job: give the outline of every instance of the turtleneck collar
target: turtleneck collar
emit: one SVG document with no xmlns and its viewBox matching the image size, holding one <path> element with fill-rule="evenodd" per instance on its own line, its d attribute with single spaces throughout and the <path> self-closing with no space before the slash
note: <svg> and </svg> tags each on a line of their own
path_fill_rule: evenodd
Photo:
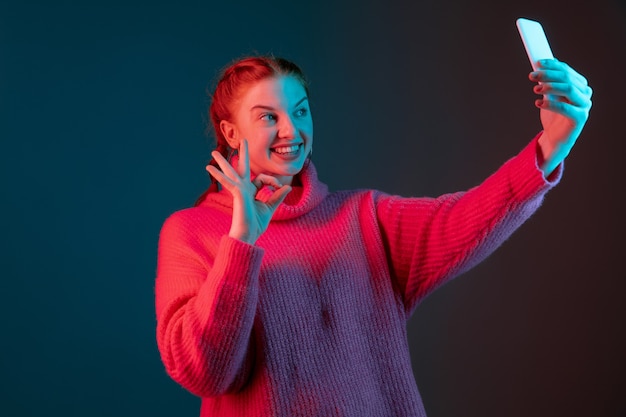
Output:
<svg viewBox="0 0 626 417">
<path fill-rule="evenodd" d="M 272 217 L 272 221 L 292 219 L 304 215 L 316 207 L 328 195 L 328 187 L 323 183 L 318 180 L 317 172 L 311 160 L 309 161 L 299 174 L 294 179 L 291 192 L 286 196 L 285 200 L 281 203 Z M 200 207 L 209 207 L 218 205 L 232 210 L 232 196 L 226 189 L 215 193 L 211 193 L 207 195 L 200 205 Z M 271 191 L 264 187 L 258 193 L 270 193 Z"/>
</svg>

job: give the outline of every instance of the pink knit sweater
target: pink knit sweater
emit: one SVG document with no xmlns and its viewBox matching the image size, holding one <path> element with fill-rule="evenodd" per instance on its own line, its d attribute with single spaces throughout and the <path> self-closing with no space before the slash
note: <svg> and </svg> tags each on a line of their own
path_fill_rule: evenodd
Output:
<svg viewBox="0 0 626 417">
<path fill-rule="evenodd" d="M 369 190 L 328 193 L 326 186 L 319 182 L 312 164 L 301 173 L 301 187 L 295 187 L 276 212 L 267 230 L 253 246 L 226 236 L 230 228 L 232 199 L 226 191 L 209 194 L 201 206 L 179 211 L 166 220 L 161 232 L 156 283 L 157 341 L 168 375 L 202 400 L 201 416 L 426 416 L 412 372 L 405 323 L 420 301 L 436 288 L 484 259 L 538 208 L 546 191 L 559 182 L 561 168 L 547 182 L 537 166 L 537 138 L 478 187 L 463 193 L 449 194 L 436 198 L 403 198 Z"/>
</svg>

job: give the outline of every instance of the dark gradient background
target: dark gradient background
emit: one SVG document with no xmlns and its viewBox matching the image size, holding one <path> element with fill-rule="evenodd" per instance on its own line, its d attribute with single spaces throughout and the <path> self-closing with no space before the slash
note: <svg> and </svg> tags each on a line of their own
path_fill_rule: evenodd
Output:
<svg viewBox="0 0 626 417">
<path fill-rule="evenodd" d="M 310 77 L 316 132 L 314 160 L 322 178 L 333 189 L 369 187 L 406 195 L 436 195 L 474 186 L 522 148 L 541 127 L 527 73 L 531 70 L 513 21 L 523 15 L 543 22 L 556 55 L 584 73 L 594 88 L 594 106 L 587 127 L 567 162 L 563 182 L 549 194 L 541 210 L 489 259 L 425 301 L 408 324 L 415 375 L 430 417 L 626 416 L 626 308 L 624 168 L 626 101 L 626 6 L 616 1 L 466 1 L 454 0 L 404 1 L 239 2 L 61 1 L 0 1 L 0 162 L 2 225 L 0 268 L 0 413 L 4 416 L 198 416 L 200 402 L 166 376 L 156 348 L 153 289 L 158 233 L 163 220 L 173 211 L 189 206 L 209 183 L 204 168 L 213 143 L 205 134 L 206 92 L 219 68 L 234 58 L 254 52 L 281 54 L 298 62 Z"/>
</svg>

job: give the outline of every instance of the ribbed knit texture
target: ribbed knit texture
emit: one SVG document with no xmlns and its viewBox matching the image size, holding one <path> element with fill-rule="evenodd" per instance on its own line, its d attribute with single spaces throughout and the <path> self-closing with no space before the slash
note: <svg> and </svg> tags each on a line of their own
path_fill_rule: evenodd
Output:
<svg viewBox="0 0 626 417">
<path fill-rule="evenodd" d="M 426 416 L 412 372 L 405 323 L 420 301 L 436 288 L 481 261 L 499 245 L 538 208 L 546 191 L 560 180 L 561 168 L 547 182 L 537 166 L 537 137 L 517 156 L 511 159 L 480 185 L 466 192 L 445 195 L 438 198 L 404 198 L 370 190 L 328 193 L 327 187 L 319 182 L 312 163 L 301 174 L 301 182 L 278 208 L 267 230 L 253 246 L 229 237 L 232 197 L 225 191 L 209 194 L 201 206 L 176 212 L 164 224 L 160 237 L 156 286 L 157 341 L 168 374 L 185 388 L 202 398 L 201 416 L 356 416 Z"/>
</svg>

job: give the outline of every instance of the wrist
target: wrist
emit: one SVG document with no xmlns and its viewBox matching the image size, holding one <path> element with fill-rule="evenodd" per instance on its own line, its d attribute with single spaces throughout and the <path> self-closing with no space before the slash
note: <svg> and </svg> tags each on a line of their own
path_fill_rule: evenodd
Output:
<svg viewBox="0 0 626 417">
<path fill-rule="evenodd" d="M 542 166 L 545 162 L 549 160 L 554 151 L 554 147 L 548 137 L 548 134 L 544 131 L 538 139 L 537 142 L 537 158 L 539 166 Z"/>
<path fill-rule="evenodd" d="M 555 146 L 550 139 L 547 133 L 544 131 L 537 141 L 537 162 L 538 166 L 543 172 L 545 177 L 549 176 L 554 169 L 559 165 L 554 163 Z"/>
<path fill-rule="evenodd" d="M 257 237 L 252 236 L 248 233 L 247 233 L 231 228 L 230 232 L 229 232 L 228 236 L 234 239 L 236 239 L 249 244 L 254 245 L 257 239 Z"/>
</svg>

